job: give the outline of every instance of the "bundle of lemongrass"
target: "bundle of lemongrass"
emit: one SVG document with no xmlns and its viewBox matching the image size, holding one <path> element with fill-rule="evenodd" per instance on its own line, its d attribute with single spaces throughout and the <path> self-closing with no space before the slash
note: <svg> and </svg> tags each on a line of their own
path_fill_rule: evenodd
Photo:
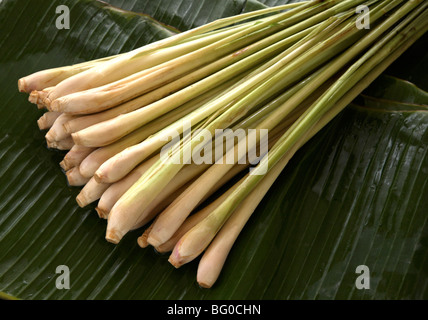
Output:
<svg viewBox="0 0 428 320">
<path fill-rule="evenodd" d="M 97 213 L 108 220 L 106 239 L 117 244 L 127 232 L 150 224 L 138 240 L 140 247 L 152 245 L 160 252 L 172 252 L 169 261 L 177 268 L 204 253 L 199 264 L 197 279 L 201 286 L 211 287 L 218 277 L 230 249 L 253 212 L 293 155 L 345 107 L 428 29 L 428 2 L 420 0 L 316 0 L 285 5 L 222 19 L 126 53 L 80 64 L 38 72 L 19 80 L 19 91 L 30 93 L 29 101 L 47 110 L 38 122 L 40 129 L 47 130 L 46 139 L 49 147 L 69 151 L 61 163 L 70 185 L 83 187 L 76 201 L 83 207 L 98 200 Z M 249 162 L 238 158 L 241 142 L 247 141 L 247 153 L 255 150 L 264 137 L 260 134 L 250 141 L 250 130 L 268 130 L 269 137 L 267 149 L 257 166 L 249 170 Z M 245 130 L 243 135 L 227 147 L 214 141 L 217 130 L 229 128 L 234 132 Z M 360 28 L 357 23 L 370 18 L 370 28 Z M 212 161 L 192 162 L 193 154 Z M 361 4 L 370 10 L 361 14 L 355 9 Z M 163 147 L 172 144 L 166 156 L 161 156 Z M 179 134 L 177 140 L 169 141 L 175 134 Z"/>
</svg>

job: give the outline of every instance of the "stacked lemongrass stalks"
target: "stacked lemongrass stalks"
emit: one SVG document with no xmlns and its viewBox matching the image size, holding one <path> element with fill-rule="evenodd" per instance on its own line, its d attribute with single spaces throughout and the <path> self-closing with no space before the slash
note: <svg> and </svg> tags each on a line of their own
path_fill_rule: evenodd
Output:
<svg viewBox="0 0 428 320">
<path fill-rule="evenodd" d="M 218 277 L 229 252 L 245 224 L 288 162 L 299 149 L 331 120 L 428 29 L 428 4 L 421 0 L 319 0 L 291 4 L 222 19 L 126 53 L 72 66 L 42 71 L 19 80 L 19 89 L 30 94 L 30 101 L 47 110 L 38 122 L 40 129 L 47 130 L 46 139 L 49 147 L 69 151 L 61 163 L 70 185 L 83 187 L 76 200 L 81 207 L 96 202 L 98 215 L 107 220 L 106 240 L 117 244 L 129 231 L 148 226 L 137 240 L 141 247 L 153 246 L 160 252 L 172 252 L 169 260 L 176 268 L 203 254 L 198 270 L 198 281 L 201 286 L 211 287 Z M 242 132 L 230 144 L 224 143 L 228 132 L 218 133 L 218 129 L 230 129 L 234 132 Z M 259 163 L 255 168 L 249 165 L 259 145 Z M 360 22 L 370 17 L 370 29 L 358 28 Z M 364 5 L 370 9 L 369 13 L 357 14 L 356 7 Z"/>
</svg>

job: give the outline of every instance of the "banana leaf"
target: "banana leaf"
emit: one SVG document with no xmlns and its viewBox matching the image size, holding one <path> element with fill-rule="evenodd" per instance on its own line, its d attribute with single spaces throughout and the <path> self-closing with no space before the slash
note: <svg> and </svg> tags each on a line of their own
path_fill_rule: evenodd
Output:
<svg viewBox="0 0 428 320">
<path fill-rule="evenodd" d="M 81 210 L 74 201 L 80 189 L 67 186 L 65 176 L 58 165 L 65 153 L 47 149 L 44 136 L 35 123 L 43 112 L 29 104 L 25 95 L 17 93 L 17 79 L 36 71 L 124 52 L 218 18 L 287 1 L 195 0 L 110 0 L 111 5 L 93 0 L 2 0 L 0 4 L 0 152 L 0 291 L 3 298 L 60 300 L 93 299 L 165 300 L 216 299 L 428 299 L 428 227 L 427 223 L 428 193 L 428 121 L 426 83 L 426 53 L 421 51 L 426 42 L 426 36 L 416 44 L 381 77 L 344 111 L 296 154 L 257 209 L 233 247 L 218 282 L 209 290 L 198 287 L 196 280 L 197 260 L 176 270 L 167 262 L 168 256 L 138 247 L 136 240 L 143 230 L 132 231 L 116 246 L 105 242 L 105 222 L 99 219 L 92 206 Z M 60 4 L 70 7 L 70 30 L 58 30 L 55 25 L 56 9 Z M 370 289 L 357 289 L 357 266 L 366 265 L 370 271 Z M 70 289 L 57 289 L 57 266 L 67 266 L 70 271 Z"/>
</svg>

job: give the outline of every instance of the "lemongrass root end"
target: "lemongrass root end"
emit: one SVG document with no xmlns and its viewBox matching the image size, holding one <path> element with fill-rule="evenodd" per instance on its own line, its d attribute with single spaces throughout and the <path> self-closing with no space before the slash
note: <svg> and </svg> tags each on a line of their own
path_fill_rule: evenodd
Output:
<svg viewBox="0 0 428 320">
<path fill-rule="evenodd" d="M 45 137 L 46 141 L 52 142 L 56 141 L 56 140 L 51 130 L 50 130 L 46 133 Z"/>
<path fill-rule="evenodd" d="M 47 122 L 46 124 L 46 119 L 42 117 L 43 118 L 38 119 L 37 122 L 38 126 L 40 130 L 44 130 L 48 129 Z"/>
<path fill-rule="evenodd" d="M 99 217 L 99 218 L 103 219 L 107 219 L 108 217 L 108 211 L 105 210 L 99 207 L 96 207 L 95 209 Z"/>
<path fill-rule="evenodd" d="M 81 187 L 85 185 L 89 180 L 90 179 L 85 178 L 80 175 L 79 169 L 78 167 L 74 167 L 66 172 L 66 177 L 69 185 L 73 187 Z"/>
<path fill-rule="evenodd" d="M 183 258 L 179 253 L 176 245 L 176 248 L 174 249 L 169 257 L 168 262 L 176 268 L 178 269 L 186 263 Z"/>
<path fill-rule="evenodd" d="M 59 165 L 60 165 L 60 167 L 65 171 L 67 171 L 72 168 L 68 168 L 68 167 L 65 160 L 64 160 L 62 161 L 61 161 Z"/>
<path fill-rule="evenodd" d="M 31 92 L 28 98 L 28 101 L 33 104 L 38 104 L 39 96 L 39 95 L 38 91 L 35 91 L 35 90 Z"/>
<path fill-rule="evenodd" d="M 84 146 L 83 142 L 78 132 L 74 132 L 76 133 L 72 133 L 71 136 L 75 144 L 79 146 Z"/>
<path fill-rule="evenodd" d="M 67 171 L 73 168 L 75 165 L 74 166 L 72 162 L 71 162 L 65 157 L 61 162 L 60 164 L 61 168 L 65 171 Z"/>
<path fill-rule="evenodd" d="M 72 135 L 73 133 L 69 123 L 67 122 L 63 124 L 63 128 L 64 130 L 67 134 Z"/>
<path fill-rule="evenodd" d="M 57 149 L 58 147 L 56 142 L 50 139 L 46 138 L 46 143 L 48 148 L 51 149 Z"/>
<path fill-rule="evenodd" d="M 28 93 L 29 90 L 28 89 L 27 84 L 24 78 L 22 78 L 18 80 L 18 88 L 19 92 L 23 92 Z"/>
<path fill-rule="evenodd" d="M 159 247 L 164 243 L 158 239 L 154 236 L 152 235 L 148 235 L 147 239 L 147 243 L 152 246 L 156 248 L 157 247 Z"/>
<path fill-rule="evenodd" d="M 113 229 L 114 230 L 107 230 L 105 238 L 108 242 L 115 244 L 118 244 L 122 238 L 122 237 L 121 233 Z"/>
<path fill-rule="evenodd" d="M 148 245 L 147 238 L 143 236 L 140 236 L 137 240 L 138 245 L 142 248 L 147 248 L 149 244 Z"/>
<path fill-rule="evenodd" d="M 59 101 L 57 100 L 53 100 L 55 101 L 49 102 L 50 109 L 55 112 L 60 112 L 61 106 Z"/>
<path fill-rule="evenodd" d="M 212 284 L 207 283 L 202 281 L 198 281 L 198 284 L 201 288 L 208 289 L 212 288 Z"/>
<path fill-rule="evenodd" d="M 51 111 L 52 111 L 50 105 L 51 107 L 51 101 L 49 97 L 45 97 L 47 98 L 43 99 L 43 104 Z"/>
<path fill-rule="evenodd" d="M 96 172 L 93 177 L 94 177 L 95 181 L 98 183 L 107 183 L 106 181 L 106 177 L 100 173 L 98 172 Z"/>
<path fill-rule="evenodd" d="M 89 204 L 87 200 L 82 192 L 81 193 L 80 192 L 76 198 L 76 201 L 79 206 L 79 207 L 83 208 L 87 206 Z"/>
</svg>

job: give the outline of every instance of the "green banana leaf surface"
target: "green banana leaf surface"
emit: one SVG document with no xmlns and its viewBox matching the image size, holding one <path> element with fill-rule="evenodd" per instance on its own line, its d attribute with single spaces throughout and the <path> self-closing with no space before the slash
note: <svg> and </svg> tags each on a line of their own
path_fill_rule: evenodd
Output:
<svg viewBox="0 0 428 320">
<path fill-rule="evenodd" d="M 118 246 L 104 240 L 106 222 L 98 218 L 93 205 L 83 209 L 74 201 L 80 189 L 69 187 L 59 165 L 65 153 L 48 149 L 42 132 L 37 128 L 37 120 L 43 113 L 27 101 L 28 96 L 18 92 L 17 79 L 40 70 L 80 62 L 124 52 L 216 19 L 268 6 L 282 4 L 288 1 L 202 0 L 109 0 L 109 4 L 94 0 L 2 0 L 0 4 L 0 289 L 2 298 L 67 300 L 86 299 L 274 299 L 428 299 L 428 93 L 426 35 L 422 38 L 361 95 L 297 153 L 258 207 L 236 242 L 214 287 L 202 290 L 196 283 L 197 260 L 175 270 L 168 262 L 168 255 L 161 255 L 149 248 L 141 250 L 136 241 L 142 230 L 131 231 Z M 57 30 L 55 23 L 58 16 L 56 9 L 60 4 L 70 7 L 70 29 Z M 70 289 L 56 288 L 57 266 L 67 266 L 70 271 Z M 370 289 L 358 289 L 358 266 L 367 266 L 370 271 Z"/>
</svg>

